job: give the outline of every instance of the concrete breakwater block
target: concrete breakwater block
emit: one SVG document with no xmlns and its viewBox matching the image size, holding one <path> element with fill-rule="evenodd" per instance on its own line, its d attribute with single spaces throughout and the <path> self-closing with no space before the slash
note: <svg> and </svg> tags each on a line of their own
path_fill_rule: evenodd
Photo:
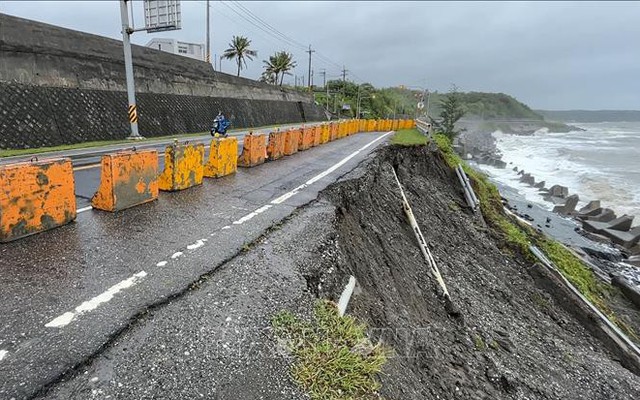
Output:
<svg viewBox="0 0 640 400">
<path fill-rule="evenodd" d="M 633 216 L 625 215 L 608 222 L 586 221 L 583 222 L 583 229 L 589 232 L 603 234 L 605 230 L 610 229 L 626 232 L 630 229 L 634 218 Z"/>
<path fill-rule="evenodd" d="M 514 172 L 518 172 L 518 167 L 517 166 L 512 169 Z"/>
<path fill-rule="evenodd" d="M 559 205 L 554 207 L 553 211 L 562 215 L 567 215 L 574 212 L 577 205 L 579 201 L 579 196 L 576 194 L 574 194 L 568 197 L 567 197 L 566 201 L 563 205 Z"/>
<path fill-rule="evenodd" d="M 548 193 L 543 193 L 543 199 L 546 201 L 551 202 L 555 205 L 562 205 L 566 202 L 566 198 L 562 197 L 554 196 Z"/>
<path fill-rule="evenodd" d="M 541 189 L 545 187 L 545 183 L 547 182 L 543 181 L 540 181 L 542 182 L 539 182 L 535 184 L 534 185 L 535 188 L 537 188 Z"/>
<path fill-rule="evenodd" d="M 535 178 L 530 174 L 529 173 L 522 175 L 522 176 L 519 181 L 530 185 L 534 185 L 535 183 Z"/>
<path fill-rule="evenodd" d="M 549 188 L 549 192 L 551 196 L 559 197 L 564 198 L 568 196 L 569 194 L 568 188 L 560 185 L 554 185 Z"/>
<path fill-rule="evenodd" d="M 600 208 L 593 212 L 588 214 L 584 214 L 578 215 L 579 220 L 587 221 L 608 222 L 613 220 L 617 218 L 616 214 L 612 209 L 606 208 Z"/>
<path fill-rule="evenodd" d="M 585 206 L 578 210 L 578 215 L 596 215 L 601 209 L 601 205 L 600 200 L 594 200 L 592 201 L 591 201 Z"/>
<path fill-rule="evenodd" d="M 603 235 L 610 238 L 613 242 L 627 249 L 631 248 L 639 242 L 640 238 L 640 225 L 628 231 L 624 231 L 613 229 L 605 229 L 602 232 Z"/>
<path fill-rule="evenodd" d="M 520 170 L 518 173 L 518 175 L 524 175 L 525 173 L 525 171 L 524 170 Z"/>
</svg>

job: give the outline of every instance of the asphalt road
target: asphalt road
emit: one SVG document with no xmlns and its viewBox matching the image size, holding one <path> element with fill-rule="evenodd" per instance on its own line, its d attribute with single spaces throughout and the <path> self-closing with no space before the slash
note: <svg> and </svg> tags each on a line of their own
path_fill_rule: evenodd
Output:
<svg viewBox="0 0 640 400">
<path fill-rule="evenodd" d="M 94 210 L 79 213 L 76 223 L 0 246 L 0 314 L 0 399 L 32 398 L 96 355 L 134 320 L 142 318 L 148 309 L 162 306 L 186 290 L 204 274 L 209 274 L 263 234 L 269 227 L 291 214 L 296 208 L 316 198 L 318 192 L 352 169 L 389 135 L 381 133 L 361 133 L 250 169 L 240 169 L 237 174 L 214 180 L 206 179 L 203 185 L 177 193 L 161 193 L 158 201 L 113 214 Z M 97 168 L 76 170 L 78 194 L 92 194 L 97 186 Z"/>
</svg>

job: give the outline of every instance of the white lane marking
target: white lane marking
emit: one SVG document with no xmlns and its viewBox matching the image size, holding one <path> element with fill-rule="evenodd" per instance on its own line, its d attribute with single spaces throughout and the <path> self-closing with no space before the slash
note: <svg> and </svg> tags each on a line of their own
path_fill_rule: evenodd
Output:
<svg viewBox="0 0 640 400">
<path fill-rule="evenodd" d="M 199 240 L 195 243 L 187 246 L 188 251 L 189 250 L 194 250 L 205 245 L 204 241 L 203 240 Z"/>
<path fill-rule="evenodd" d="M 237 225 L 239 225 L 243 223 L 248 221 L 254 217 L 266 211 L 273 206 L 269 204 L 266 205 L 257 209 L 249 214 L 246 215 L 238 220 L 233 222 L 232 224 Z"/>
<path fill-rule="evenodd" d="M 0 350 L 0 361 L 5 358 L 5 357 L 8 353 L 8 351 L 4 350 Z"/>
<path fill-rule="evenodd" d="M 67 312 L 46 324 L 45 327 L 61 328 L 69 324 L 76 317 L 87 312 L 92 311 L 99 307 L 102 304 L 112 300 L 115 295 L 120 292 L 135 285 L 147 275 L 146 271 L 141 271 L 109 288 L 107 291 L 89 300 L 84 302 L 75 308 L 74 312 Z"/>
<path fill-rule="evenodd" d="M 83 166 L 74 167 L 73 170 L 74 171 L 78 171 L 90 169 L 97 168 L 101 166 L 100 162 L 96 164 L 92 164 Z"/>
<path fill-rule="evenodd" d="M 75 212 L 80 213 L 91 210 L 92 209 L 94 208 L 91 206 L 86 206 L 88 207 L 84 207 L 76 210 L 78 211 Z"/>
<path fill-rule="evenodd" d="M 228 225 L 223 227 L 222 226 L 221 230 L 226 230 L 231 228 L 232 227 Z M 212 235 L 213 237 L 213 234 Z"/>
<path fill-rule="evenodd" d="M 168 262 L 166 261 L 161 261 L 157 263 L 156 266 L 158 267 L 162 267 L 168 264 Z"/>
<path fill-rule="evenodd" d="M 279 197 L 271 201 L 271 204 L 280 204 L 297 194 L 298 192 L 325 177 L 339 168 L 356 156 L 364 150 L 371 146 L 378 141 L 382 139 L 392 133 L 393 133 L 393 130 L 382 135 L 354 152 L 345 158 L 326 170 L 312 178 L 305 183 L 301 185 Z"/>
<path fill-rule="evenodd" d="M 171 259 L 175 259 L 183 255 L 183 252 L 178 252 L 174 253 L 171 257 Z"/>
</svg>

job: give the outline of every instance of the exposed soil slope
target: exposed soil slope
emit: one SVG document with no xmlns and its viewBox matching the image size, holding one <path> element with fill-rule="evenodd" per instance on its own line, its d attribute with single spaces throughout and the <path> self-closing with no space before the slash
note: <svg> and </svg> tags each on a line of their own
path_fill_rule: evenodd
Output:
<svg viewBox="0 0 640 400">
<path fill-rule="evenodd" d="M 559 399 L 613 399 L 640 398 L 640 378 L 624 368 L 571 316 L 557 306 L 551 296 L 537 287 L 527 270 L 530 265 L 500 249 L 482 219 L 467 210 L 455 176 L 437 153 L 431 153 L 425 148 L 386 148 L 381 150 L 362 176 L 333 186 L 324 193 L 336 204 L 337 222 L 337 244 L 341 251 L 338 273 L 356 276 L 361 290 L 352 300 L 349 311 L 375 327 L 372 332 L 394 347 L 397 354 L 387 366 L 381 394 L 388 398 Z M 463 320 L 450 317 L 445 310 L 401 208 L 399 191 L 391 173 L 392 165 L 396 168 L 419 224 L 445 279 L 452 297 L 463 314 Z"/>
</svg>

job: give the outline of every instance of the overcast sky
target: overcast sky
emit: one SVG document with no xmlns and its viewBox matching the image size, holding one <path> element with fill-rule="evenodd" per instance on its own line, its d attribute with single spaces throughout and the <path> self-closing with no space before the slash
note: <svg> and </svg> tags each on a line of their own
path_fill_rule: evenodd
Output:
<svg viewBox="0 0 640 400">
<path fill-rule="evenodd" d="M 275 51 L 284 50 L 292 52 L 298 64 L 295 74 L 307 76 L 308 56 L 300 46 L 311 46 L 319 52 L 313 54 L 314 84 L 322 84 L 321 70 L 325 68 L 330 79 L 339 78 L 342 64 L 348 69 L 347 78 L 358 83 L 369 82 L 378 87 L 403 85 L 426 87 L 432 90 L 447 91 L 453 82 L 463 91 L 505 92 L 537 109 L 640 109 L 640 2 L 634 2 L 336 2 L 243 2 L 211 1 L 212 54 L 221 54 L 234 34 L 248 36 L 259 55 L 241 75 L 256 79 L 262 73 L 262 61 Z M 0 12 L 105 36 L 121 39 L 118 1 L 35 2 L 37 1 L 0 1 Z M 133 43 L 145 44 L 153 37 L 170 37 L 185 41 L 205 43 L 205 1 L 183 1 L 181 6 L 183 30 L 151 34 L 140 32 L 133 35 Z M 243 10 L 241 6 L 288 37 L 294 39 L 298 45 L 278 39 L 255 26 L 260 24 Z M 134 17 L 136 28 L 144 24 L 142 1 L 135 0 Z M 223 72 L 236 73 L 232 61 L 222 61 Z"/>
</svg>

